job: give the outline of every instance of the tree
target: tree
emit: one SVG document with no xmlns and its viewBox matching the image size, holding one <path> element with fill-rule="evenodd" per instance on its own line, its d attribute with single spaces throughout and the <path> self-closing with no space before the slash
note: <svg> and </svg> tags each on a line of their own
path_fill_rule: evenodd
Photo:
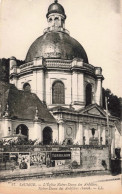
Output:
<svg viewBox="0 0 122 194">
<path fill-rule="evenodd" d="M 9 59 L 2 58 L 1 60 L 0 58 L 0 81 L 9 82 Z"/>
<path fill-rule="evenodd" d="M 9 81 L 9 61 L 10 59 L 9 59 L 4 58 L 0 59 L 0 81 L 3 81 L 8 83 Z M 19 66 L 24 63 L 24 61 L 16 59 L 17 63 L 17 66 Z"/>
<path fill-rule="evenodd" d="M 105 88 L 102 89 L 103 93 L 103 108 L 106 109 L 105 102 L 105 97 L 109 98 L 108 99 L 108 109 L 111 115 L 116 116 L 114 117 L 119 117 L 120 119 L 121 113 L 121 109 L 120 102 L 121 98 L 118 97 L 112 93 L 110 89 L 103 89 Z"/>
</svg>

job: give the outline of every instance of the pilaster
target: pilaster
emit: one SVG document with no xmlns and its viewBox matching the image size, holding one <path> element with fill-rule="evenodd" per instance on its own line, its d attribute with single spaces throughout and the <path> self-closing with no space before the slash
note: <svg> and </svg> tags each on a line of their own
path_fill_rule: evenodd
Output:
<svg viewBox="0 0 122 194">
<path fill-rule="evenodd" d="M 96 103 L 100 106 L 102 106 L 102 80 L 104 80 L 104 78 L 102 74 L 102 68 L 100 67 L 95 67 L 96 81 L 96 88 L 95 99 Z"/>
<path fill-rule="evenodd" d="M 42 134 L 42 130 L 41 123 L 37 121 L 34 121 L 33 134 L 32 132 L 31 137 L 29 134 L 29 138 L 33 140 L 38 139 L 40 141 L 44 140 L 43 139 Z"/>
<path fill-rule="evenodd" d="M 84 135 L 85 141 L 85 145 L 89 145 L 89 129 L 88 124 L 85 124 L 84 127 Z"/>
<path fill-rule="evenodd" d="M 75 109 L 78 109 L 82 107 L 83 105 L 84 107 L 84 74 L 85 73 L 81 72 L 81 69 L 83 65 L 83 61 L 76 58 L 75 58 L 72 63 L 72 104 Z"/>
<path fill-rule="evenodd" d="M 4 137 L 12 135 L 12 126 L 11 119 L 7 118 L 4 118 L 2 121 L 2 129 L 3 127 L 2 132 L 3 135 L 2 136 Z"/>
<path fill-rule="evenodd" d="M 84 133 L 83 124 L 82 123 L 78 123 L 78 128 L 76 138 L 76 142 L 80 143 L 79 144 L 79 145 L 83 145 L 83 139 Z"/>
<path fill-rule="evenodd" d="M 101 101 L 102 87 L 102 81 L 100 77 L 98 80 L 97 78 L 96 87 L 96 91 L 95 96 L 96 102 L 100 107 L 101 105 Z"/>
<path fill-rule="evenodd" d="M 64 122 L 61 118 L 58 122 L 59 124 L 59 143 L 63 144 L 61 143 L 64 141 L 65 137 L 65 129 Z"/>
<path fill-rule="evenodd" d="M 98 125 L 98 140 L 99 146 L 101 143 L 101 127 L 102 126 Z"/>
<path fill-rule="evenodd" d="M 102 145 L 105 145 L 106 143 L 106 127 L 104 126 L 102 126 L 102 135 L 101 133 L 102 141 Z"/>
<path fill-rule="evenodd" d="M 32 90 L 36 92 L 33 93 L 36 93 L 38 97 L 39 97 L 41 101 L 45 101 L 45 78 L 44 74 L 45 76 L 44 70 L 45 66 L 44 68 L 44 61 L 42 57 L 38 58 L 34 58 L 34 59 L 33 63 L 35 68 L 34 67 L 33 74 L 33 80 L 32 85 L 33 83 L 32 88 Z"/>
</svg>

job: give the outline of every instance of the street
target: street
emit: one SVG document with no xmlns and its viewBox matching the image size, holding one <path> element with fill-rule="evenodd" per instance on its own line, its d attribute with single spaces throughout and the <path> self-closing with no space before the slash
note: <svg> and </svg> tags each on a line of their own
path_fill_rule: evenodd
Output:
<svg viewBox="0 0 122 194">
<path fill-rule="evenodd" d="M 95 175 L 97 176 L 92 176 L 80 177 L 82 176 L 76 177 L 63 177 L 51 178 L 37 178 L 22 180 L 13 180 L 6 182 L 1 182 L 0 185 L 0 193 L 4 194 L 15 193 L 17 194 L 22 192 L 23 193 L 41 193 L 45 192 L 50 193 L 66 193 L 70 191 L 70 192 L 75 193 L 101 193 L 121 193 L 122 191 L 122 175 L 113 176 L 111 175 Z"/>
</svg>

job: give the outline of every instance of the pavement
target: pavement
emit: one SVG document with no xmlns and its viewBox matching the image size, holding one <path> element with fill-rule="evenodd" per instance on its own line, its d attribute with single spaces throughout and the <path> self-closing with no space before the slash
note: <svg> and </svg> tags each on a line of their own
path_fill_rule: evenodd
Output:
<svg viewBox="0 0 122 194">
<path fill-rule="evenodd" d="M 86 191 L 90 194 L 94 193 L 95 194 L 99 194 L 97 193 L 104 194 L 102 193 L 108 194 L 106 193 L 112 194 L 116 193 L 118 194 L 122 193 L 122 174 L 117 174 L 119 175 L 114 176 L 108 171 L 90 171 L 92 172 L 81 171 L 81 169 L 63 169 L 60 167 L 54 167 L 46 168 L 48 167 L 38 168 L 40 167 L 32 168 L 32 167 L 29 169 L 16 169 L 12 171 L 13 170 L 4 170 L 0 172 L 0 194 L 15 194 L 26 193 L 37 194 L 44 193 L 53 194 L 51 193 L 58 194 L 65 193 L 67 194 L 71 192 L 75 194 L 76 193 L 86 193 Z"/>
<path fill-rule="evenodd" d="M 108 171 L 83 171 L 80 169 L 70 169 L 67 167 L 65 167 L 65 168 L 61 166 L 55 167 L 51 167 L 47 168 L 46 166 L 42 167 L 38 166 L 40 167 L 30 167 L 30 169 L 19 169 L 3 170 L 0 171 L 0 181 L 4 181 L 12 179 L 27 179 L 35 177 L 41 178 L 39 177 L 52 177 L 67 176 L 71 177 L 78 176 L 90 176 L 95 175 L 93 176 L 102 175 L 110 175 L 112 177 L 111 173 Z M 115 177 L 119 177 L 119 175 L 117 176 L 113 176 L 113 180 Z"/>
<path fill-rule="evenodd" d="M 113 176 L 110 174 L 94 174 L 93 176 L 93 171 L 90 177 L 88 173 L 86 176 L 86 173 L 82 174 L 78 174 L 73 176 L 69 176 L 65 177 L 64 175 L 62 176 L 59 175 L 58 177 L 54 176 L 54 177 L 45 176 L 44 178 L 36 176 L 22 179 L 21 178 L 17 178 L 8 180 L 1 181 L 0 184 L 0 194 L 18 194 L 22 193 L 35 194 L 45 194 L 45 192 L 49 194 L 59 194 L 63 193 L 64 194 L 74 193 L 82 194 L 80 193 L 99 194 L 97 193 L 104 194 L 102 193 L 109 194 L 118 194 L 122 193 L 122 177 L 121 173 L 120 175 Z"/>
</svg>

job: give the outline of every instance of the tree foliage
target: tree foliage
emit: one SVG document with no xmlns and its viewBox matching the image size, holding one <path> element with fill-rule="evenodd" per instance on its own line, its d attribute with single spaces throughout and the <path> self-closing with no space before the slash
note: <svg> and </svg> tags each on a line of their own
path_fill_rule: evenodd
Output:
<svg viewBox="0 0 122 194">
<path fill-rule="evenodd" d="M 10 59 L 9 59 L 4 58 L 0 59 L 0 81 L 3 81 L 8 83 L 9 81 L 9 61 Z M 18 66 L 19 66 L 24 63 L 24 61 L 16 59 L 17 65 Z"/>
<path fill-rule="evenodd" d="M 114 117 L 119 117 L 120 119 L 121 113 L 121 109 L 120 102 L 121 98 L 118 97 L 112 93 L 110 89 L 104 89 L 103 87 L 102 91 L 103 97 L 103 108 L 106 109 L 105 101 L 105 97 L 107 97 L 108 101 L 108 109 L 111 115 L 116 116 Z"/>
<path fill-rule="evenodd" d="M 9 82 L 9 59 L 8 59 L 2 58 L 4 59 L 0 59 L 0 81 Z"/>
</svg>

